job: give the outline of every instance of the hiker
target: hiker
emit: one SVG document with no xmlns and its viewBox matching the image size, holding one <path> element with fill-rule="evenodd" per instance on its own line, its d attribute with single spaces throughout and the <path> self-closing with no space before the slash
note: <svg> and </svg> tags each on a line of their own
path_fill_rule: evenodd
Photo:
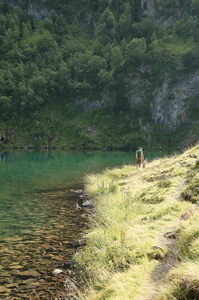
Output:
<svg viewBox="0 0 199 300">
<path fill-rule="evenodd" d="M 142 160 L 144 160 L 144 155 L 143 154 L 142 147 L 139 147 L 137 151 L 136 149 L 136 155 L 137 169 L 137 171 L 139 166 L 140 168 Z"/>
</svg>

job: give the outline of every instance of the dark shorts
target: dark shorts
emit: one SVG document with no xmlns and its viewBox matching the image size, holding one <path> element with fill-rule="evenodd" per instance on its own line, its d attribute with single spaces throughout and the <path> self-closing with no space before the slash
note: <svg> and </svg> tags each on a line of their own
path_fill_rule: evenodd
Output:
<svg viewBox="0 0 199 300">
<path fill-rule="evenodd" d="M 139 165 L 139 167 L 140 167 L 142 159 L 140 158 L 142 157 L 139 157 L 135 160 L 137 161 L 137 165 Z"/>
</svg>

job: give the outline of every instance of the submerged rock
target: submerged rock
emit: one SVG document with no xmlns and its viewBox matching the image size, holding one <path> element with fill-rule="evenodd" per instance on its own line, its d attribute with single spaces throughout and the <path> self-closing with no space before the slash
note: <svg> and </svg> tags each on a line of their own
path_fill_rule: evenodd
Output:
<svg viewBox="0 0 199 300">
<path fill-rule="evenodd" d="M 66 267 L 70 267 L 75 265 L 75 259 L 82 256 L 81 255 L 79 252 L 76 252 L 66 264 Z"/>
<path fill-rule="evenodd" d="M 0 293 L 6 293 L 7 292 L 7 288 L 3 286 L 0 286 Z"/>
<path fill-rule="evenodd" d="M 72 192 L 76 193 L 82 193 L 84 191 L 82 190 L 76 190 Z"/>
<path fill-rule="evenodd" d="M 48 247 L 50 248 L 46 249 L 46 251 L 51 252 L 57 251 L 56 250 L 56 248 L 52 247 Z"/>
<path fill-rule="evenodd" d="M 75 241 L 70 244 L 75 248 L 79 247 L 84 246 L 86 245 L 85 241 L 82 239 Z"/>
<path fill-rule="evenodd" d="M 80 209 L 78 210 L 82 209 L 77 202 L 75 203 L 71 206 L 75 208 L 76 209 Z"/>
<path fill-rule="evenodd" d="M 88 218 L 89 216 L 89 214 L 83 214 L 78 217 L 84 218 Z"/>
<path fill-rule="evenodd" d="M 25 271 L 20 273 L 21 278 L 22 277 L 31 278 L 35 278 L 41 276 L 39 275 L 41 274 L 36 271 L 32 269 Z"/>
</svg>

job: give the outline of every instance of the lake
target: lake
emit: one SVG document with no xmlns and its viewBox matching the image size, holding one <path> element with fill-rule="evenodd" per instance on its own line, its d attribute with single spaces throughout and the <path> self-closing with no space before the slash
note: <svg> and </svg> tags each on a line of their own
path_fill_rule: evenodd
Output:
<svg viewBox="0 0 199 300">
<path fill-rule="evenodd" d="M 80 218 L 85 210 L 77 210 L 72 207 L 79 195 L 73 191 L 84 189 L 84 175 L 93 172 L 98 172 L 108 167 L 120 166 L 124 164 L 135 164 L 135 153 L 127 152 L 58 152 L 54 151 L 48 152 L 38 152 L 34 151 L 20 152 L 0 152 L 0 184 L 1 188 L 0 201 L 0 299 L 54 299 L 56 294 L 63 290 L 63 282 L 66 274 L 62 273 L 56 276 L 51 275 L 55 268 L 61 268 L 76 251 L 69 244 L 78 239 L 86 225 L 87 219 Z M 144 152 L 145 156 L 149 161 L 158 156 L 164 156 L 164 152 L 154 151 L 150 152 Z"/>
</svg>

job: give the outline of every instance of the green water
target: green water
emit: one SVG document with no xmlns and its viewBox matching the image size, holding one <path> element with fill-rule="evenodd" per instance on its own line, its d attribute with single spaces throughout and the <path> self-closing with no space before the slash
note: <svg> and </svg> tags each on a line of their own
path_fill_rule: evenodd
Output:
<svg viewBox="0 0 199 300">
<path fill-rule="evenodd" d="M 0 184 L 1 188 L 0 197 L 0 255 L 1 259 L 0 264 L 0 291 L 2 287 L 8 290 L 2 294 L 0 293 L 0 300 L 10 296 L 15 297 L 22 293 L 24 295 L 29 293 L 29 289 L 20 278 L 20 273 L 30 269 L 36 269 L 41 275 L 37 283 L 38 287 L 42 281 L 42 290 L 40 291 L 44 296 L 50 281 L 50 288 L 59 289 L 60 280 L 56 281 L 48 276 L 55 266 L 59 266 L 60 263 L 65 262 L 73 255 L 74 251 L 68 244 L 79 238 L 87 220 L 82 219 L 80 215 L 86 212 L 82 210 L 76 210 L 72 206 L 79 195 L 70 190 L 76 190 L 83 189 L 84 185 L 84 175 L 91 172 L 97 172 L 108 167 L 119 166 L 125 164 L 135 164 L 135 153 L 125 152 L 73 152 L 69 153 L 65 152 L 36 152 L 0 152 Z M 157 156 L 161 157 L 165 153 L 156 151 L 152 153 L 144 152 L 149 161 Z M 54 253 L 50 253 L 46 250 L 50 247 L 58 249 Z M 10 286 L 17 284 L 12 289 Z"/>
<path fill-rule="evenodd" d="M 66 191 L 63 201 L 68 210 L 72 204 L 74 194 L 69 191 L 72 189 L 78 189 L 83 188 L 83 175 L 90 172 L 96 172 L 108 167 L 125 164 L 135 164 L 135 157 L 134 153 L 128 152 L 88 152 L 84 153 L 48 152 L 4 152 L 0 154 L 0 184 L 1 188 L 0 199 L 0 237 L 11 237 L 16 236 L 18 237 L 33 226 L 32 232 L 35 227 L 39 228 L 51 222 L 51 218 L 56 218 L 58 207 L 61 204 L 59 200 L 61 191 Z M 156 151 L 151 153 L 145 151 L 145 156 L 149 161 L 157 156 L 163 156 L 165 153 Z M 68 220 L 66 215 L 66 222 L 72 222 Z"/>
</svg>

